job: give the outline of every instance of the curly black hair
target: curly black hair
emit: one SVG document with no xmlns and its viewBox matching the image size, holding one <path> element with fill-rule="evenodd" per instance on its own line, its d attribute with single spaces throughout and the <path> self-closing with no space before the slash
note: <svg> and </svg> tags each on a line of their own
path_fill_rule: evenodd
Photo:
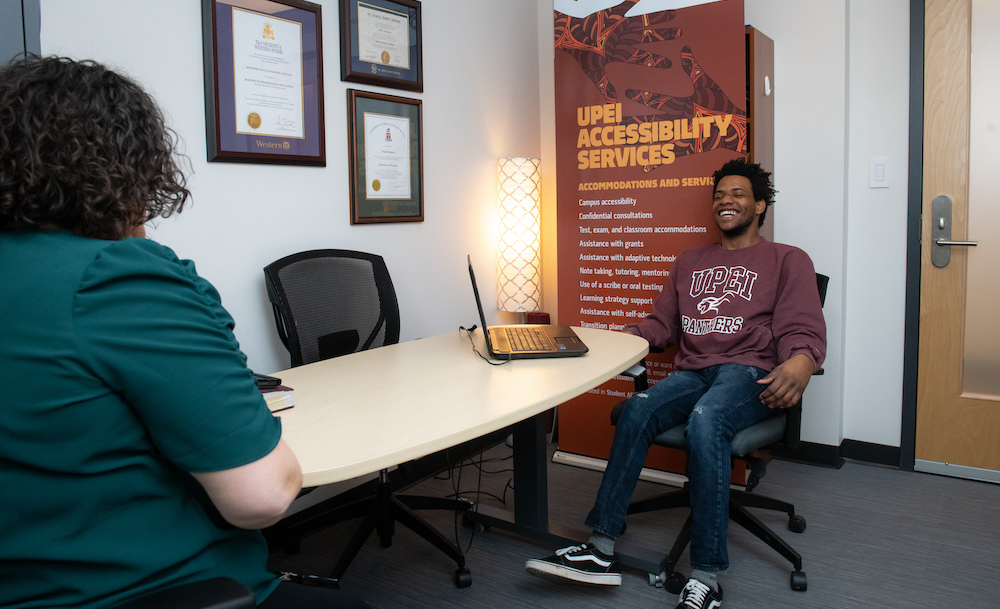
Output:
<svg viewBox="0 0 1000 609">
<path fill-rule="evenodd" d="M 165 126 L 161 112 L 150 96 L 135 82 L 93 61 L 77 61 L 62 57 L 40 57 L 28 55 L 14 59 L 0 69 L 0 231 L 53 227 L 66 229 L 85 237 L 113 240 L 122 239 L 144 221 L 180 212 L 190 196 L 185 178 L 173 157 L 178 135 Z"/>
<path fill-rule="evenodd" d="M 765 201 L 766 205 L 758 220 L 758 226 L 762 226 L 769 206 L 774 204 L 774 196 L 777 192 L 771 183 L 770 178 L 772 174 L 763 169 L 759 164 L 751 163 L 743 158 L 738 158 L 729 161 L 713 174 L 713 188 L 717 187 L 720 181 L 727 176 L 734 175 L 746 177 L 751 182 L 753 194 L 755 201 Z"/>
</svg>

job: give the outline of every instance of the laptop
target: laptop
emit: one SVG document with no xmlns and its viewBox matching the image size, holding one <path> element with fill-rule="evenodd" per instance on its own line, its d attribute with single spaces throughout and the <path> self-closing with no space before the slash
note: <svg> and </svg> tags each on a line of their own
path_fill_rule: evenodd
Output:
<svg viewBox="0 0 1000 609">
<path fill-rule="evenodd" d="M 588 352 L 588 348 L 569 326 L 542 325 L 538 326 L 495 326 L 491 328 L 487 326 L 477 284 L 471 262 L 471 256 L 468 256 L 469 272 L 489 355 L 496 359 L 526 359 L 580 356 Z"/>
</svg>

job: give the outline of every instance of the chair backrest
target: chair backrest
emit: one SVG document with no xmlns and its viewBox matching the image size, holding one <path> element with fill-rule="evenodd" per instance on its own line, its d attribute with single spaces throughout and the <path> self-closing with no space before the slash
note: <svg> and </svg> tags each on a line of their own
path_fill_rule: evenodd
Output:
<svg viewBox="0 0 1000 609">
<path fill-rule="evenodd" d="M 400 320 L 397 298 L 387 268 L 381 256 L 356 251 L 327 249 L 302 252 L 278 260 L 264 268 L 268 297 L 272 305 L 279 336 L 290 354 L 292 367 L 399 342 Z"/>
</svg>

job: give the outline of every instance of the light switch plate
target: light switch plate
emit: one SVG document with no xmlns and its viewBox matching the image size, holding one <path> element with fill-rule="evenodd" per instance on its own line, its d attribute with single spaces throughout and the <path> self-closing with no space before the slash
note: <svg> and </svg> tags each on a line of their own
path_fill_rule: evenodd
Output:
<svg viewBox="0 0 1000 609">
<path fill-rule="evenodd" d="M 890 159 L 886 157 L 872 157 L 870 160 L 870 188 L 888 188 L 890 185 Z"/>
</svg>

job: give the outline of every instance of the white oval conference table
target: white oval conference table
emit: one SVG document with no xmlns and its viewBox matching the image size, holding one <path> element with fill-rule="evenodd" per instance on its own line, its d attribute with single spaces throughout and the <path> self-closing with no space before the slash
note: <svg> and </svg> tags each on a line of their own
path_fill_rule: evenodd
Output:
<svg viewBox="0 0 1000 609">
<path fill-rule="evenodd" d="M 423 457 L 513 425 L 515 498 L 513 513 L 481 505 L 467 513 L 472 521 L 526 535 L 544 543 L 576 543 L 587 538 L 584 532 L 548 521 L 546 433 L 546 412 L 622 373 L 648 353 L 648 341 L 627 333 L 585 328 L 573 328 L 590 352 L 578 357 L 513 360 L 498 366 L 487 363 L 473 351 L 473 342 L 480 353 L 486 353 L 482 329 L 474 331 L 472 341 L 464 330 L 356 353 L 273 373 L 294 390 L 294 407 L 276 414 L 282 419 L 282 436 L 302 465 L 304 486 L 316 486 L 350 479 Z M 657 573 L 663 556 L 635 548 L 635 557 L 618 552 L 623 564 Z"/>
<path fill-rule="evenodd" d="M 294 407 L 276 414 L 282 419 L 282 436 L 302 465 L 305 486 L 316 486 L 354 478 L 434 453 L 538 415 L 609 380 L 648 354 L 648 342 L 631 334 L 584 328 L 573 328 L 590 350 L 582 357 L 515 360 L 499 366 L 490 365 L 473 352 L 472 343 L 464 330 L 369 350 L 273 373 L 294 390 Z M 485 354 L 482 330 L 474 331 L 475 347 Z"/>
</svg>

